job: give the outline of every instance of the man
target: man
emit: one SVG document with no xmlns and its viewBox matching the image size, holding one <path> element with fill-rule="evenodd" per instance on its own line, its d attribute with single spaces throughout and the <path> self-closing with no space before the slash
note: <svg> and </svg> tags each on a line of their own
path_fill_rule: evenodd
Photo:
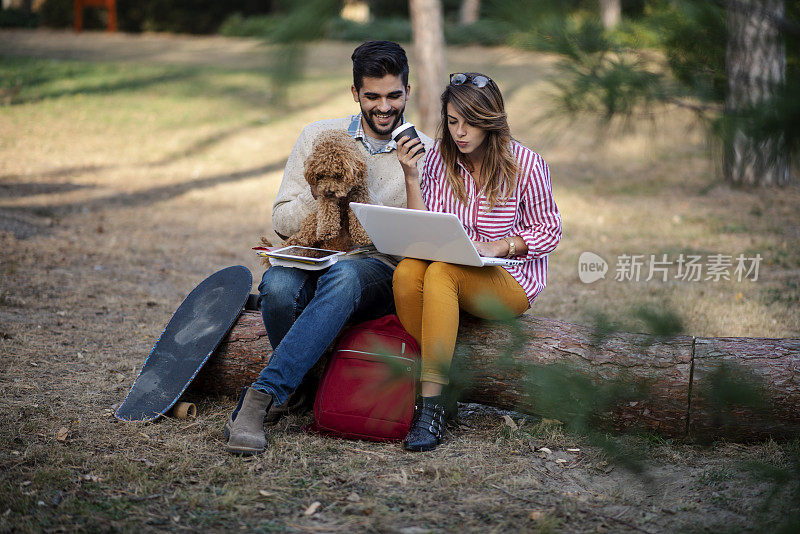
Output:
<svg viewBox="0 0 800 534">
<path fill-rule="evenodd" d="M 273 266 L 266 271 L 259 286 L 261 312 L 274 353 L 267 366 L 251 386 L 243 390 L 237 407 L 226 424 L 227 450 L 239 454 L 255 454 L 265 451 L 266 441 L 263 426 L 266 413 L 286 405 L 291 394 L 333 341 L 347 322 L 361 322 L 394 312 L 392 280 L 396 259 L 375 252 L 346 259 L 321 272 Z M 345 129 L 356 141 L 367 162 L 367 179 L 372 202 L 391 206 L 406 207 L 404 174 L 395 154 L 396 144 L 390 137 L 392 130 L 401 124 L 410 89 L 408 82 L 409 69 L 405 52 L 396 42 L 372 41 L 360 45 L 353 53 L 353 99 L 360 107 L 360 114 L 346 118 L 318 121 L 304 128 L 287 161 L 282 182 L 273 207 L 273 227 L 282 238 L 294 234 L 304 218 L 316 208 L 315 195 L 303 177 L 303 164 L 317 135 L 329 129 Z M 423 143 L 429 147 L 433 140 L 420 133 Z"/>
</svg>

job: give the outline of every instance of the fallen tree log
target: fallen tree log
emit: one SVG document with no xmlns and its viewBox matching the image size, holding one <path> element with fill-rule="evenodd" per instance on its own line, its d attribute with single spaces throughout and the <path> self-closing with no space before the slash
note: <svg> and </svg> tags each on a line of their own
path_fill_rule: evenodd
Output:
<svg viewBox="0 0 800 534">
<path fill-rule="evenodd" d="M 515 326 L 500 325 L 462 316 L 455 361 L 457 368 L 468 372 L 460 400 L 538 415 L 536 397 L 530 383 L 530 375 L 555 363 L 597 384 L 617 382 L 635 385 L 647 393 L 640 398 L 616 404 L 609 409 L 608 418 L 618 429 L 643 428 L 670 437 L 681 437 L 690 433 L 706 439 L 722 437 L 739 441 L 797 435 L 800 428 L 800 339 L 658 337 L 641 334 L 616 332 L 599 338 L 593 328 L 525 315 Z M 227 337 L 195 380 L 192 390 L 216 394 L 237 395 L 243 385 L 251 383 L 273 355 L 259 312 L 244 311 Z M 737 399 L 737 392 L 746 392 L 750 397 Z"/>
<path fill-rule="evenodd" d="M 688 418 L 691 432 L 697 436 L 718 435 L 733 439 L 740 435 L 756 438 L 800 436 L 800 339 L 740 338 L 696 338 L 693 360 L 693 374 L 691 404 Z M 744 402 L 750 397 L 751 402 L 731 403 L 729 396 Z M 720 383 L 726 384 L 725 388 L 720 388 Z"/>
</svg>

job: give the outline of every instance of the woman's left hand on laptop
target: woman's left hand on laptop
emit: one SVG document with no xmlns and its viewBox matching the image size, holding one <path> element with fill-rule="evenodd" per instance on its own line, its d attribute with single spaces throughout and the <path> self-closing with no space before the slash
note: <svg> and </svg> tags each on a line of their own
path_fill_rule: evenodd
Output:
<svg viewBox="0 0 800 534">
<path fill-rule="evenodd" d="M 487 257 L 505 257 L 508 253 L 508 243 L 501 239 L 496 241 L 473 241 L 476 249 L 480 256 Z"/>
</svg>

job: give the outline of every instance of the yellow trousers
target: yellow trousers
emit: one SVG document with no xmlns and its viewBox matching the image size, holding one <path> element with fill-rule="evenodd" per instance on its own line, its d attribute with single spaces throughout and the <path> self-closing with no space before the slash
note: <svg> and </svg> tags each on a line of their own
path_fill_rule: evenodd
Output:
<svg viewBox="0 0 800 534">
<path fill-rule="evenodd" d="M 448 384 L 449 368 L 453 357 L 459 322 L 459 310 L 462 309 L 473 315 L 488 319 L 502 319 L 520 315 L 529 308 L 529 302 L 524 291 L 517 281 L 501 266 L 475 267 L 406 258 L 400 262 L 394 273 L 393 286 L 397 314 L 405 329 L 420 343 L 422 359 L 421 381 Z"/>
</svg>

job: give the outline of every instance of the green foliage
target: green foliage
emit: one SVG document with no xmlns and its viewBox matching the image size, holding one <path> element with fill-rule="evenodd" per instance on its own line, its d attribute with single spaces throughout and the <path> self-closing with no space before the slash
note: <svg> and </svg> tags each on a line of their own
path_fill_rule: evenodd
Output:
<svg viewBox="0 0 800 534">
<path fill-rule="evenodd" d="M 553 364 L 552 365 L 536 366 L 526 369 L 525 386 L 531 397 L 537 413 L 549 419 L 556 419 L 565 423 L 566 429 L 578 434 L 586 433 L 603 424 L 604 414 L 619 403 L 646 399 L 646 390 L 626 378 L 598 383 L 596 378 L 567 365 Z"/>
<path fill-rule="evenodd" d="M 646 12 L 649 3 L 648 0 L 621 0 L 621 8 L 623 16 L 630 19 L 637 19 L 642 17 Z"/>
<path fill-rule="evenodd" d="M 284 11 L 276 15 L 248 18 L 237 13 L 228 18 L 222 26 L 220 31 L 225 35 L 259 37 L 285 46 L 278 56 L 279 60 L 274 68 L 279 85 L 274 88 L 273 94 L 279 99 L 285 97 L 288 86 L 295 81 L 304 57 L 302 44 L 322 37 L 360 42 L 372 39 L 383 39 L 406 42 L 412 39 L 410 21 L 406 18 L 377 18 L 365 25 L 340 18 L 341 1 L 335 0 L 317 0 L 307 1 L 292 0 L 283 3 Z M 467 26 L 447 25 L 445 35 L 449 42 L 461 44 L 499 44 L 505 41 L 504 35 L 510 26 L 499 21 L 481 21 Z"/>
<path fill-rule="evenodd" d="M 324 37 L 326 27 L 329 21 L 338 15 L 342 3 L 338 0 L 288 0 L 284 3 L 288 6 L 287 14 L 276 30 L 269 38 L 272 42 L 281 43 L 300 43 L 317 39 Z"/>
<path fill-rule="evenodd" d="M 409 10 L 409 1 L 387 0 L 367 0 L 370 10 L 371 16 L 375 19 L 408 19 L 410 15 Z M 457 13 L 460 7 L 461 0 L 442 0 L 442 5 L 445 17 L 454 17 Z"/>
<path fill-rule="evenodd" d="M 566 10 L 550 6 L 529 29 L 521 23 L 509 42 L 521 47 L 551 51 L 565 57 L 560 74 L 555 80 L 560 111 L 570 114 L 588 113 L 600 116 L 607 122 L 616 117 L 628 118 L 640 114 L 649 114 L 656 105 L 673 104 L 690 109 L 709 125 L 724 146 L 730 146 L 733 137 L 744 135 L 760 147 L 761 167 L 766 168 L 800 152 L 800 105 L 796 96 L 800 91 L 800 7 L 795 3 L 788 3 L 785 18 L 774 22 L 783 33 L 786 43 L 788 69 L 785 86 L 776 88 L 773 97 L 735 112 L 722 109 L 728 83 L 725 67 L 727 38 L 726 13 L 738 5 L 700 0 L 653 0 L 644 4 L 638 19 L 625 21 L 613 32 L 604 31 L 595 20 L 578 9 Z M 510 17 L 513 12 L 504 0 L 497 0 L 508 12 L 499 9 L 500 15 Z"/>
<path fill-rule="evenodd" d="M 645 325 L 646 331 L 660 338 L 672 337 L 681 334 L 684 330 L 683 322 L 678 315 L 668 310 L 642 306 L 637 308 L 635 314 Z"/>
<path fill-rule="evenodd" d="M 556 15 L 545 15 L 538 19 L 535 25 L 524 30 L 519 30 L 511 34 L 509 40 L 512 45 L 523 49 L 538 50 L 560 53 L 572 58 L 577 54 L 586 54 L 601 47 L 607 47 L 602 37 L 602 30 L 596 31 L 600 24 L 584 23 L 577 19 L 565 19 Z"/>
<path fill-rule="evenodd" d="M 367 23 L 360 23 L 337 16 L 332 16 L 324 25 L 324 29 L 315 31 L 317 35 L 330 39 L 357 42 L 362 42 L 375 39 L 382 39 L 409 43 L 412 39 L 412 30 L 410 22 L 407 18 L 396 17 L 390 18 L 376 18 Z M 468 25 L 445 24 L 445 40 L 450 45 L 467 45 L 476 44 L 490 46 L 505 44 L 511 28 L 509 24 L 497 20 L 483 19 Z M 289 15 L 280 14 L 246 17 L 239 13 L 235 13 L 227 18 L 220 28 L 219 33 L 226 36 L 255 37 L 275 41 L 276 32 L 282 32 Z"/>
<path fill-rule="evenodd" d="M 283 19 L 283 15 L 259 15 L 247 17 L 240 13 L 235 13 L 226 18 L 220 27 L 218 32 L 220 35 L 232 37 L 246 37 L 265 38 L 274 33 L 276 29 L 281 23 Z"/>
<path fill-rule="evenodd" d="M 0 28 L 35 28 L 38 24 L 38 15 L 35 13 L 29 13 L 20 9 L 9 8 L 0 10 Z"/>
<path fill-rule="evenodd" d="M 565 20 L 571 16 L 581 16 L 584 12 L 580 9 L 582 2 L 578 0 L 549 0 L 527 1 L 521 2 L 517 0 L 485 0 L 484 13 L 490 18 L 502 21 L 511 25 L 518 31 L 535 31 L 542 23 L 546 24 L 553 20 Z"/>
<path fill-rule="evenodd" d="M 662 33 L 662 46 L 667 55 L 669 66 L 675 78 L 688 87 L 692 94 L 706 101 L 723 101 L 727 81 L 725 73 L 725 51 L 727 36 L 724 7 L 714 2 L 681 1 L 665 4 L 653 11 L 649 24 Z"/>
<path fill-rule="evenodd" d="M 375 18 L 401 18 L 408 19 L 409 15 L 409 1 L 383 0 L 367 0 L 371 16 Z"/>
<path fill-rule="evenodd" d="M 514 356 L 523 350 L 532 333 L 522 329 L 519 319 L 502 315 L 503 310 L 497 303 L 485 302 L 485 311 L 498 318 L 496 325 L 510 342 L 503 349 L 497 362 L 498 370 L 510 376 L 521 376 L 520 388 L 525 398 L 523 408 L 547 419 L 561 422 L 565 431 L 581 436 L 590 443 L 600 448 L 611 460 L 635 472 L 645 473 L 645 455 L 639 439 L 627 439 L 630 435 L 609 432 L 614 423 L 611 414 L 622 405 L 632 402 L 647 402 L 649 397 L 648 383 L 623 375 L 612 379 L 602 378 L 577 366 L 562 364 L 539 365 L 522 362 Z M 649 343 L 665 337 L 681 334 L 683 327 L 680 318 L 668 310 L 639 307 L 632 310 L 628 320 L 616 321 L 602 313 L 596 313 L 588 350 L 593 353 L 600 351 L 605 343 L 619 331 L 643 328 L 654 337 L 643 339 L 641 349 L 643 354 Z M 453 365 L 449 372 L 451 394 L 457 395 L 471 387 L 475 379 L 471 371 L 458 363 L 466 359 L 457 352 Z"/>
<path fill-rule="evenodd" d="M 620 22 L 619 26 L 611 34 L 617 43 L 621 46 L 627 49 L 634 48 L 649 48 L 654 49 L 662 45 L 664 36 L 660 28 L 653 25 L 651 20 L 647 18 L 643 18 L 638 20 L 624 19 Z"/>
<path fill-rule="evenodd" d="M 726 143 L 731 142 L 734 137 L 742 133 L 747 137 L 760 140 L 762 148 L 761 156 L 768 165 L 788 155 L 797 156 L 800 152 L 800 101 L 797 97 L 800 92 L 800 73 L 795 72 L 775 93 L 772 97 L 760 103 L 747 106 L 734 112 L 728 112 L 713 124 L 714 132 Z"/>
<path fill-rule="evenodd" d="M 587 61 L 562 64 L 563 71 L 571 78 L 557 80 L 553 82 L 560 90 L 559 101 L 563 110 L 571 114 L 585 112 L 601 115 L 606 121 L 618 115 L 632 115 L 652 104 L 661 100 L 665 93 L 663 74 L 651 72 L 642 68 L 642 60 L 634 57 L 620 56 L 598 56 Z"/>
<path fill-rule="evenodd" d="M 522 47 L 549 51 L 563 56 L 565 60 L 560 65 L 562 73 L 552 81 L 559 91 L 558 101 L 562 110 L 568 114 L 589 113 L 602 116 L 607 120 L 618 115 L 630 116 L 656 103 L 671 99 L 675 91 L 663 72 L 650 67 L 651 59 L 624 46 L 618 36 L 605 31 L 596 19 L 567 18 L 551 17 L 539 23 L 532 32 L 516 34 L 511 43 Z"/>
<path fill-rule="evenodd" d="M 211 33 L 217 30 L 225 15 L 230 12 L 228 3 L 205 0 L 149 0 L 144 7 L 145 15 L 142 29 L 149 31 L 163 31 L 181 33 L 194 33 L 198 34 Z"/>
<path fill-rule="evenodd" d="M 717 427 L 732 427 L 736 422 L 735 412 L 743 408 L 757 412 L 764 411 L 767 405 L 766 396 L 763 384 L 753 373 L 742 367 L 723 362 L 703 379 L 700 386 L 702 398 L 710 405 L 710 411 Z"/>
<path fill-rule="evenodd" d="M 446 24 L 444 28 L 445 40 L 449 45 L 471 45 L 475 44 L 487 46 L 494 46 L 507 44 L 508 40 L 508 35 L 511 31 L 511 26 L 506 22 L 490 19 L 480 19 L 474 23 L 466 25 L 458 25 Z"/>
<path fill-rule="evenodd" d="M 546 417 L 563 421 L 572 432 L 594 434 L 608 423 L 606 414 L 621 403 L 646 400 L 648 393 L 647 384 L 634 382 L 630 377 L 623 376 L 613 380 L 602 380 L 571 367 L 562 365 L 535 366 L 526 370 L 526 390 L 531 393 L 536 410 Z M 645 330 L 658 338 L 677 335 L 683 330 L 681 319 L 672 312 L 644 307 L 633 309 L 632 317 L 636 322 L 645 326 Z M 617 323 L 604 314 L 596 313 L 590 344 L 593 352 L 599 351 L 608 338 L 619 331 L 632 329 L 623 323 Z M 608 440 L 597 434 L 596 438 L 602 442 Z"/>
<path fill-rule="evenodd" d="M 41 6 L 39 11 L 40 21 L 43 26 L 55 28 L 64 28 L 72 26 L 74 18 L 73 4 L 73 0 L 46 0 Z M 95 10 L 86 10 L 84 17 L 84 27 L 91 27 L 92 17 L 96 20 Z"/>
<path fill-rule="evenodd" d="M 786 2 L 786 18 L 792 28 L 783 31 L 787 54 L 787 78 L 797 80 L 800 75 L 800 2 Z"/>
<path fill-rule="evenodd" d="M 270 70 L 273 82 L 272 87 L 273 101 L 278 104 L 285 103 L 289 87 L 298 80 L 301 76 L 305 52 L 303 46 L 306 42 L 322 38 L 325 34 L 326 24 L 341 10 L 341 4 L 339 0 L 287 0 L 283 3 L 287 9 L 286 14 L 273 24 L 265 23 L 273 30 L 263 37 L 271 42 L 282 45 L 281 49 L 275 56 L 277 60 Z"/>
<path fill-rule="evenodd" d="M 327 36 L 332 39 L 359 42 L 377 39 L 390 40 L 400 42 L 411 42 L 412 34 L 410 21 L 406 18 L 380 18 L 364 24 L 336 17 L 329 22 Z"/>
</svg>

